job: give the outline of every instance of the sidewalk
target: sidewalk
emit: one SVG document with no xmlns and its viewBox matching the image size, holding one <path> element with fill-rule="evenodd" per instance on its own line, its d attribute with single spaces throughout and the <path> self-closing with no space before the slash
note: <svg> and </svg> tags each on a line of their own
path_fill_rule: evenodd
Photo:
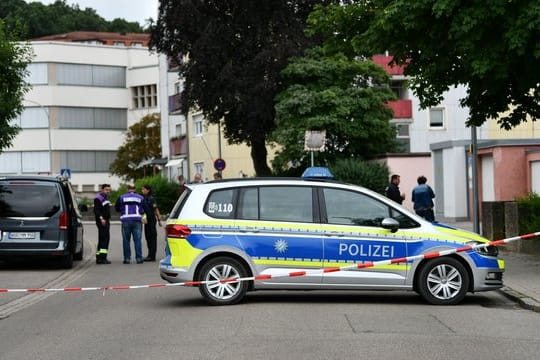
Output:
<svg viewBox="0 0 540 360">
<path fill-rule="evenodd" d="M 504 286 L 500 291 L 506 296 L 517 302 L 524 308 L 540 312 L 540 239 L 536 238 L 535 239 L 519 240 L 499 247 L 500 251 L 500 258 L 505 260 L 505 271 L 503 276 Z M 465 230 L 472 231 L 473 227 L 472 222 L 442 222 Z M 499 239 L 489 239 L 492 240 L 501 240 Z"/>
</svg>

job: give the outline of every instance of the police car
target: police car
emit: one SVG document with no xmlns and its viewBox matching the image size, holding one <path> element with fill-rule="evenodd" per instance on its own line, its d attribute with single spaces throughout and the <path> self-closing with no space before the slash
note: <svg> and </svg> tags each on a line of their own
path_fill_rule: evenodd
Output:
<svg viewBox="0 0 540 360">
<path fill-rule="evenodd" d="M 489 242 L 476 234 L 425 220 L 379 194 L 358 186 L 327 180 L 327 169 L 310 169 L 303 178 L 267 178 L 236 179 L 188 185 L 173 209 L 166 225 L 167 241 L 166 256 L 160 263 L 160 276 L 170 283 L 186 283 L 198 286 L 201 294 L 212 305 L 234 304 L 242 300 L 248 291 L 276 289 L 301 290 L 412 290 L 418 292 L 428 303 L 443 305 L 458 304 L 467 293 L 498 289 L 502 287 L 503 260 L 498 259 L 497 247 L 488 246 L 438 257 L 429 257 L 379 266 L 360 268 L 351 265 L 408 257 Z M 252 278 L 248 281 L 234 281 L 239 278 Z M 338 267 L 344 271 L 334 271 Z"/>
</svg>

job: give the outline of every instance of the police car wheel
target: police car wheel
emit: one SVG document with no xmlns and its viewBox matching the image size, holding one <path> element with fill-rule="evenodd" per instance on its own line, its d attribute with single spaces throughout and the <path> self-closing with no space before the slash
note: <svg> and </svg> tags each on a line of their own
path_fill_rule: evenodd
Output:
<svg viewBox="0 0 540 360">
<path fill-rule="evenodd" d="M 229 282 L 205 284 L 199 286 L 199 291 L 206 301 L 213 305 L 229 305 L 237 303 L 243 299 L 247 291 L 248 285 L 246 280 L 241 282 Z M 238 261 L 232 258 L 226 257 L 220 257 L 209 260 L 201 269 L 199 279 L 202 281 L 212 281 L 245 277 L 247 276 L 247 272 L 244 266 Z"/>
<path fill-rule="evenodd" d="M 443 257 L 430 260 L 422 267 L 419 277 L 419 283 L 418 288 L 419 292 L 424 299 L 430 303 L 436 305 L 453 305 L 462 301 L 466 294 L 469 286 L 469 277 L 465 268 L 458 260 L 448 257 Z"/>
</svg>

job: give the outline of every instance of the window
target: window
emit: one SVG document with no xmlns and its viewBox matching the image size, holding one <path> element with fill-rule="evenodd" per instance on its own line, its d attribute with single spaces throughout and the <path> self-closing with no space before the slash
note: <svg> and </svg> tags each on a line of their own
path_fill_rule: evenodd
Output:
<svg viewBox="0 0 540 360">
<path fill-rule="evenodd" d="M 444 109 L 442 108 L 430 108 L 429 113 L 429 124 L 430 128 L 443 128 L 444 126 Z"/>
<path fill-rule="evenodd" d="M 0 154 L 0 174 L 17 174 L 21 172 L 21 152 L 4 152 Z"/>
<path fill-rule="evenodd" d="M 125 42 L 123 41 L 114 41 L 113 43 L 113 47 L 114 46 L 124 47 L 125 46 Z"/>
<path fill-rule="evenodd" d="M 312 187 L 306 187 L 294 186 L 289 187 L 285 186 L 270 186 L 259 188 L 259 202 L 260 220 L 279 221 L 313 222 Z"/>
<path fill-rule="evenodd" d="M 395 124 L 396 132 L 396 137 L 399 138 L 409 138 L 409 124 L 405 123 L 397 123 Z"/>
<path fill-rule="evenodd" d="M 252 188 L 245 188 L 240 191 L 238 202 L 238 212 L 237 216 L 239 219 L 252 220 L 259 220 L 259 209 L 258 188 L 254 187 Z"/>
<path fill-rule="evenodd" d="M 325 188 L 323 191 L 326 204 L 327 220 L 329 224 L 369 226 L 380 227 L 383 219 L 390 216 L 390 210 L 389 206 L 379 201 L 364 194 L 345 190 Z"/>
<path fill-rule="evenodd" d="M 48 84 L 48 67 L 47 63 L 32 63 L 28 65 L 27 69 L 29 73 L 26 78 L 25 81 L 33 85 Z"/>
<path fill-rule="evenodd" d="M 200 114 L 193 116 L 194 132 L 195 136 L 202 136 L 203 134 L 203 115 L 201 114 Z"/>
<path fill-rule="evenodd" d="M 48 117 L 50 109 L 46 107 L 26 107 L 20 116 L 20 127 L 24 129 L 33 128 L 48 128 L 49 124 L 49 120 Z"/>
<path fill-rule="evenodd" d="M 230 219 L 234 219 L 234 208 L 233 204 L 234 194 L 234 189 L 227 189 L 225 190 L 221 190 L 215 191 L 210 194 L 207 202 L 205 206 L 205 212 L 210 216 L 217 218 Z"/>
<path fill-rule="evenodd" d="M 50 170 L 50 160 L 48 151 L 29 151 L 27 152 L 5 152 L 0 155 L 0 174 L 43 173 L 48 173 Z"/>
<path fill-rule="evenodd" d="M 131 45 L 132 47 L 136 47 L 138 48 L 143 47 L 143 44 L 140 42 L 132 42 Z"/>
<path fill-rule="evenodd" d="M 202 179 L 204 179 L 204 162 L 195 162 L 194 165 L 195 173 L 197 173 L 201 174 Z"/>
<path fill-rule="evenodd" d="M 16 217 L 20 216 L 29 217 L 51 217 L 61 209 L 60 197 L 57 183 L 41 182 L 36 182 L 33 184 L 8 184 L 0 185 L 0 204 L 5 205 L 0 207 L 0 217 Z"/>
<path fill-rule="evenodd" d="M 112 66 L 89 65 L 83 64 L 56 64 L 56 80 L 59 85 L 73 85 L 90 86 L 115 87 L 126 88 L 126 76 L 124 67 Z"/>
<path fill-rule="evenodd" d="M 69 129 L 69 128 L 92 129 L 110 129 L 127 130 L 127 113 L 126 109 L 94 108 L 72 107 L 60 107 L 58 110 L 58 118 L 59 128 Z"/>
<path fill-rule="evenodd" d="M 112 151 L 62 151 L 60 154 L 61 163 L 60 168 L 69 168 L 73 171 L 84 172 L 109 172 L 110 165 L 116 157 L 116 152 Z"/>
<path fill-rule="evenodd" d="M 132 87 L 133 108 L 137 109 L 146 108 L 157 107 L 157 84 L 152 84 L 150 85 L 144 85 L 140 86 Z"/>
<path fill-rule="evenodd" d="M 50 165 L 49 152 L 37 151 L 35 152 L 22 152 L 22 173 L 36 173 L 49 172 Z"/>
</svg>

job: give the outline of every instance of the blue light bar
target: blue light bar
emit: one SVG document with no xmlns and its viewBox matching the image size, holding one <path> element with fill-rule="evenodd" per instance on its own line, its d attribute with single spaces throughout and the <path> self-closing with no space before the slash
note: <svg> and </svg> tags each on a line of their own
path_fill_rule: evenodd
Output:
<svg viewBox="0 0 540 360">
<path fill-rule="evenodd" d="M 327 167 L 308 167 L 304 172 L 301 177 L 304 178 L 309 178 L 328 179 L 332 179 L 335 177 L 334 176 Z"/>
</svg>

